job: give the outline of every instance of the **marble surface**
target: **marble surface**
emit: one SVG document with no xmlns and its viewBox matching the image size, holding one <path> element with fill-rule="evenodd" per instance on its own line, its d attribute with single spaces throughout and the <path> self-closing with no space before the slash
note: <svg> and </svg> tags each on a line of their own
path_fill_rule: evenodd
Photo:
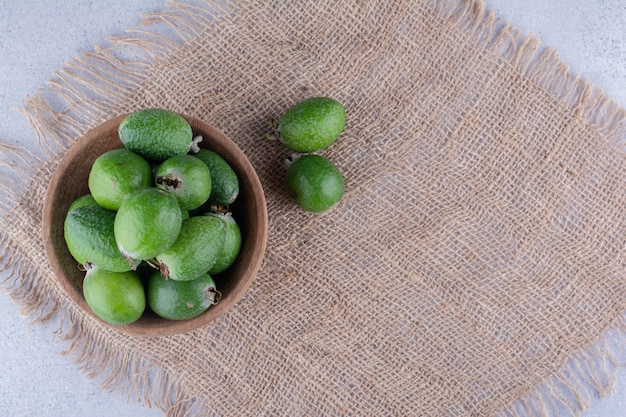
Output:
<svg viewBox="0 0 626 417">
<path fill-rule="evenodd" d="M 140 14 L 164 8 L 164 0 L 127 0 L 50 2 L 45 0 L 0 0 L 0 139 L 5 142 L 34 147 L 35 135 L 24 116 L 15 110 L 34 89 L 44 86 L 53 73 L 80 52 L 91 50 L 95 44 L 102 44 L 108 36 L 123 34 L 124 29 L 139 26 Z M 22 417 L 37 416 L 93 417 L 114 415 L 120 417 L 146 417 L 163 415 L 160 411 L 100 388 L 101 379 L 87 379 L 70 357 L 61 353 L 65 345 L 56 341 L 53 331 L 56 325 L 31 325 L 8 296 L 0 293 L 0 416 Z M 622 0 L 529 0 L 525 1 L 487 0 L 486 4 L 512 24 L 542 40 L 543 45 L 555 48 L 574 73 L 578 73 L 591 80 L 622 106 L 626 107 L 626 5 Z M 613 394 L 604 400 L 594 396 L 582 417 L 604 417 L 621 416 L 626 406 L 626 373 L 620 369 Z"/>
</svg>

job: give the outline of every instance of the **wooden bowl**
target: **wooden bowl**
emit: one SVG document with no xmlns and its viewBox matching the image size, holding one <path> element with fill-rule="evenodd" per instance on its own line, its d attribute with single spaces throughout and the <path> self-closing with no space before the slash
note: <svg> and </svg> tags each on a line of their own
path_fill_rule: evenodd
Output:
<svg viewBox="0 0 626 417">
<path fill-rule="evenodd" d="M 268 224 L 266 202 L 260 181 L 248 159 L 235 143 L 215 128 L 197 119 L 183 115 L 190 124 L 195 135 L 202 135 L 203 140 L 198 146 L 215 151 L 226 160 L 238 175 L 240 186 L 240 195 L 230 208 L 242 232 L 242 246 L 237 261 L 225 272 L 213 277 L 222 296 L 221 301 L 196 318 L 183 321 L 166 320 L 157 316 L 146 307 L 146 311 L 140 319 L 132 324 L 121 326 L 110 325 L 97 317 L 91 310 L 84 299 L 82 288 L 84 274 L 68 251 L 64 238 L 64 221 L 70 204 L 77 198 L 88 193 L 88 176 L 92 165 L 96 158 L 105 152 L 123 146 L 118 136 L 117 129 L 125 114 L 105 123 L 90 131 L 72 146 L 53 175 L 47 191 L 43 213 L 43 241 L 51 267 L 71 300 L 87 313 L 106 324 L 134 336 L 166 336 L 189 331 L 210 322 L 230 308 L 241 298 L 251 285 L 261 264 L 266 246 Z"/>
</svg>

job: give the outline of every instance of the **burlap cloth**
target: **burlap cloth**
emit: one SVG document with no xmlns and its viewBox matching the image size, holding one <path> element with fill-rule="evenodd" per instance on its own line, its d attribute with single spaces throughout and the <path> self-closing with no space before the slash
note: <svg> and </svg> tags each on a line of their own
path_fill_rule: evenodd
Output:
<svg viewBox="0 0 626 417">
<path fill-rule="evenodd" d="M 622 148 L 624 112 L 588 82 L 572 76 L 556 54 L 502 21 L 477 0 L 451 1 L 229 2 L 201 5 L 175 4 L 145 19 L 146 27 L 113 39 L 73 60 L 55 74 L 47 88 L 33 93 L 22 107 L 39 139 L 35 152 L 3 146 L 3 161 L 19 175 L 19 181 L 1 184 L 3 267 L 9 272 L 4 287 L 36 320 L 56 320 L 67 348 L 87 375 L 105 375 L 104 385 L 162 408 L 168 416 L 442 416 L 541 415 L 557 409 L 578 411 L 590 397 L 609 390 L 617 364 L 615 338 L 624 334 L 626 301 L 626 157 Z M 234 308 L 215 322 L 192 332 L 172 337 L 140 339 L 107 329 L 71 305 L 50 271 L 40 239 L 42 202 L 50 175 L 68 147 L 88 129 L 116 115 L 152 105 L 196 116 L 219 127 L 244 150 L 259 174 L 267 198 L 270 226 L 266 257 L 252 288 Z M 346 104 L 348 125 L 340 139 L 321 153 L 333 160 L 346 176 L 346 195 L 334 209 L 323 214 L 309 214 L 295 207 L 282 188 L 284 147 L 265 138 L 271 117 L 278 117 L 293 103 L 313 95 L 328 95 Z"/>
</svg>

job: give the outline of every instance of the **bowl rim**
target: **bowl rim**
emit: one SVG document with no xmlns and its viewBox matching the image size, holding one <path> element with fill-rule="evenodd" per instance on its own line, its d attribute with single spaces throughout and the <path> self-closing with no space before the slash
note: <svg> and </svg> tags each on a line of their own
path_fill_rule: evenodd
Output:
<svg viewBox="0 0 626 417">
<path fill-rule="evenodd" d="M 268 215 L 264 190 L 256 172 L 246 155 L 235 142 L 215 127 L 195 117 L 179 113 L 191 125 L 194 136 L 202 132 L 203 142 L 209 139 L 223 152 L 215 151 L 219 154 L 238 155 L 238 167 L 233 167 L 242 181 L 247 182 L 253 196 L 255 225 L 251 230 L 242 249 L 250 253 L 249 261 L 241 272 L 247 279 L 239 280 L 228 294 L 217 304 L 195 318 L 179 321 L 159 319 L 160 326 L 145 326 L 141 320 L 127 325 L 112 325 L 99 318 L 88 306 L 81 291 L 67 277 L 57 256 L 53 241 L 53 206 L 54 192 L 59 186 L 70 163 L 94 140 L 117 128 L 121 122 L 130 113 L 126 113 L 108 120 L 89 130 L 68 148 L 57 166 L 47 187 L 42 213 L 42 237 L 47 258 L 53 272 L 68 297 L 78 304 L 79 308 L 108 327 L 136 337 L 158 337 L 185 333 L 212 322 L 237 303 L 250 288 L 262 264 L 267 244 L 268 226 Z M 119 147 L 123 146 L 120 140 Z"/>
</svg>

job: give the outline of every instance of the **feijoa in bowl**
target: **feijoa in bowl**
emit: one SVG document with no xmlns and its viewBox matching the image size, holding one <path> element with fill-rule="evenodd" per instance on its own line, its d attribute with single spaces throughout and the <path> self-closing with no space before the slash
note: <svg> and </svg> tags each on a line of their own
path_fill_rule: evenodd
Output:
<svg viewBox="0 0 626 417">
<path fill-rule="evenodd" d="M 239 255 L 234 263 L 225 271 L 213 277 L 221 296 L 219 303 L 211 307 L 199 316 L 186 320 L 168 320 L 158 316 L 147 308 L 138 321 L 125 325 L 112 325 L 99 318 L 88 305 L 83 295 L 83 281 L 85 274 L 69 252 L 64 237 L 64 221 L 71 203 L 89 192 L 88 177 L 94 161 L 105 152 L 124 147 L 118 136 L 118 127 L 127 115 L 122 115 L 104 123 L 88 132 L 69 149 L 52 176 L 45 199 L 42 223 L 43 242 L 51 268 L 70 300 L 86 313 L 106 325 L 135 336 L 149 337 L 171 335 L 190 331 L 211 322 L 233 306 L 250 287 L 261 265 L 266 245 L 268 224 L 265 196 L 259 179 L 252 165 L 237 144 L 214 127 L 196 118 L 182 115 L 189 122 L 194 136 L 203 136 L 199 146 L 216 152 L 232 167 L 239 179 L 239 194 L 236 201 L 228 207 L 241 229 L 242 241 Z"/>
</svg>

